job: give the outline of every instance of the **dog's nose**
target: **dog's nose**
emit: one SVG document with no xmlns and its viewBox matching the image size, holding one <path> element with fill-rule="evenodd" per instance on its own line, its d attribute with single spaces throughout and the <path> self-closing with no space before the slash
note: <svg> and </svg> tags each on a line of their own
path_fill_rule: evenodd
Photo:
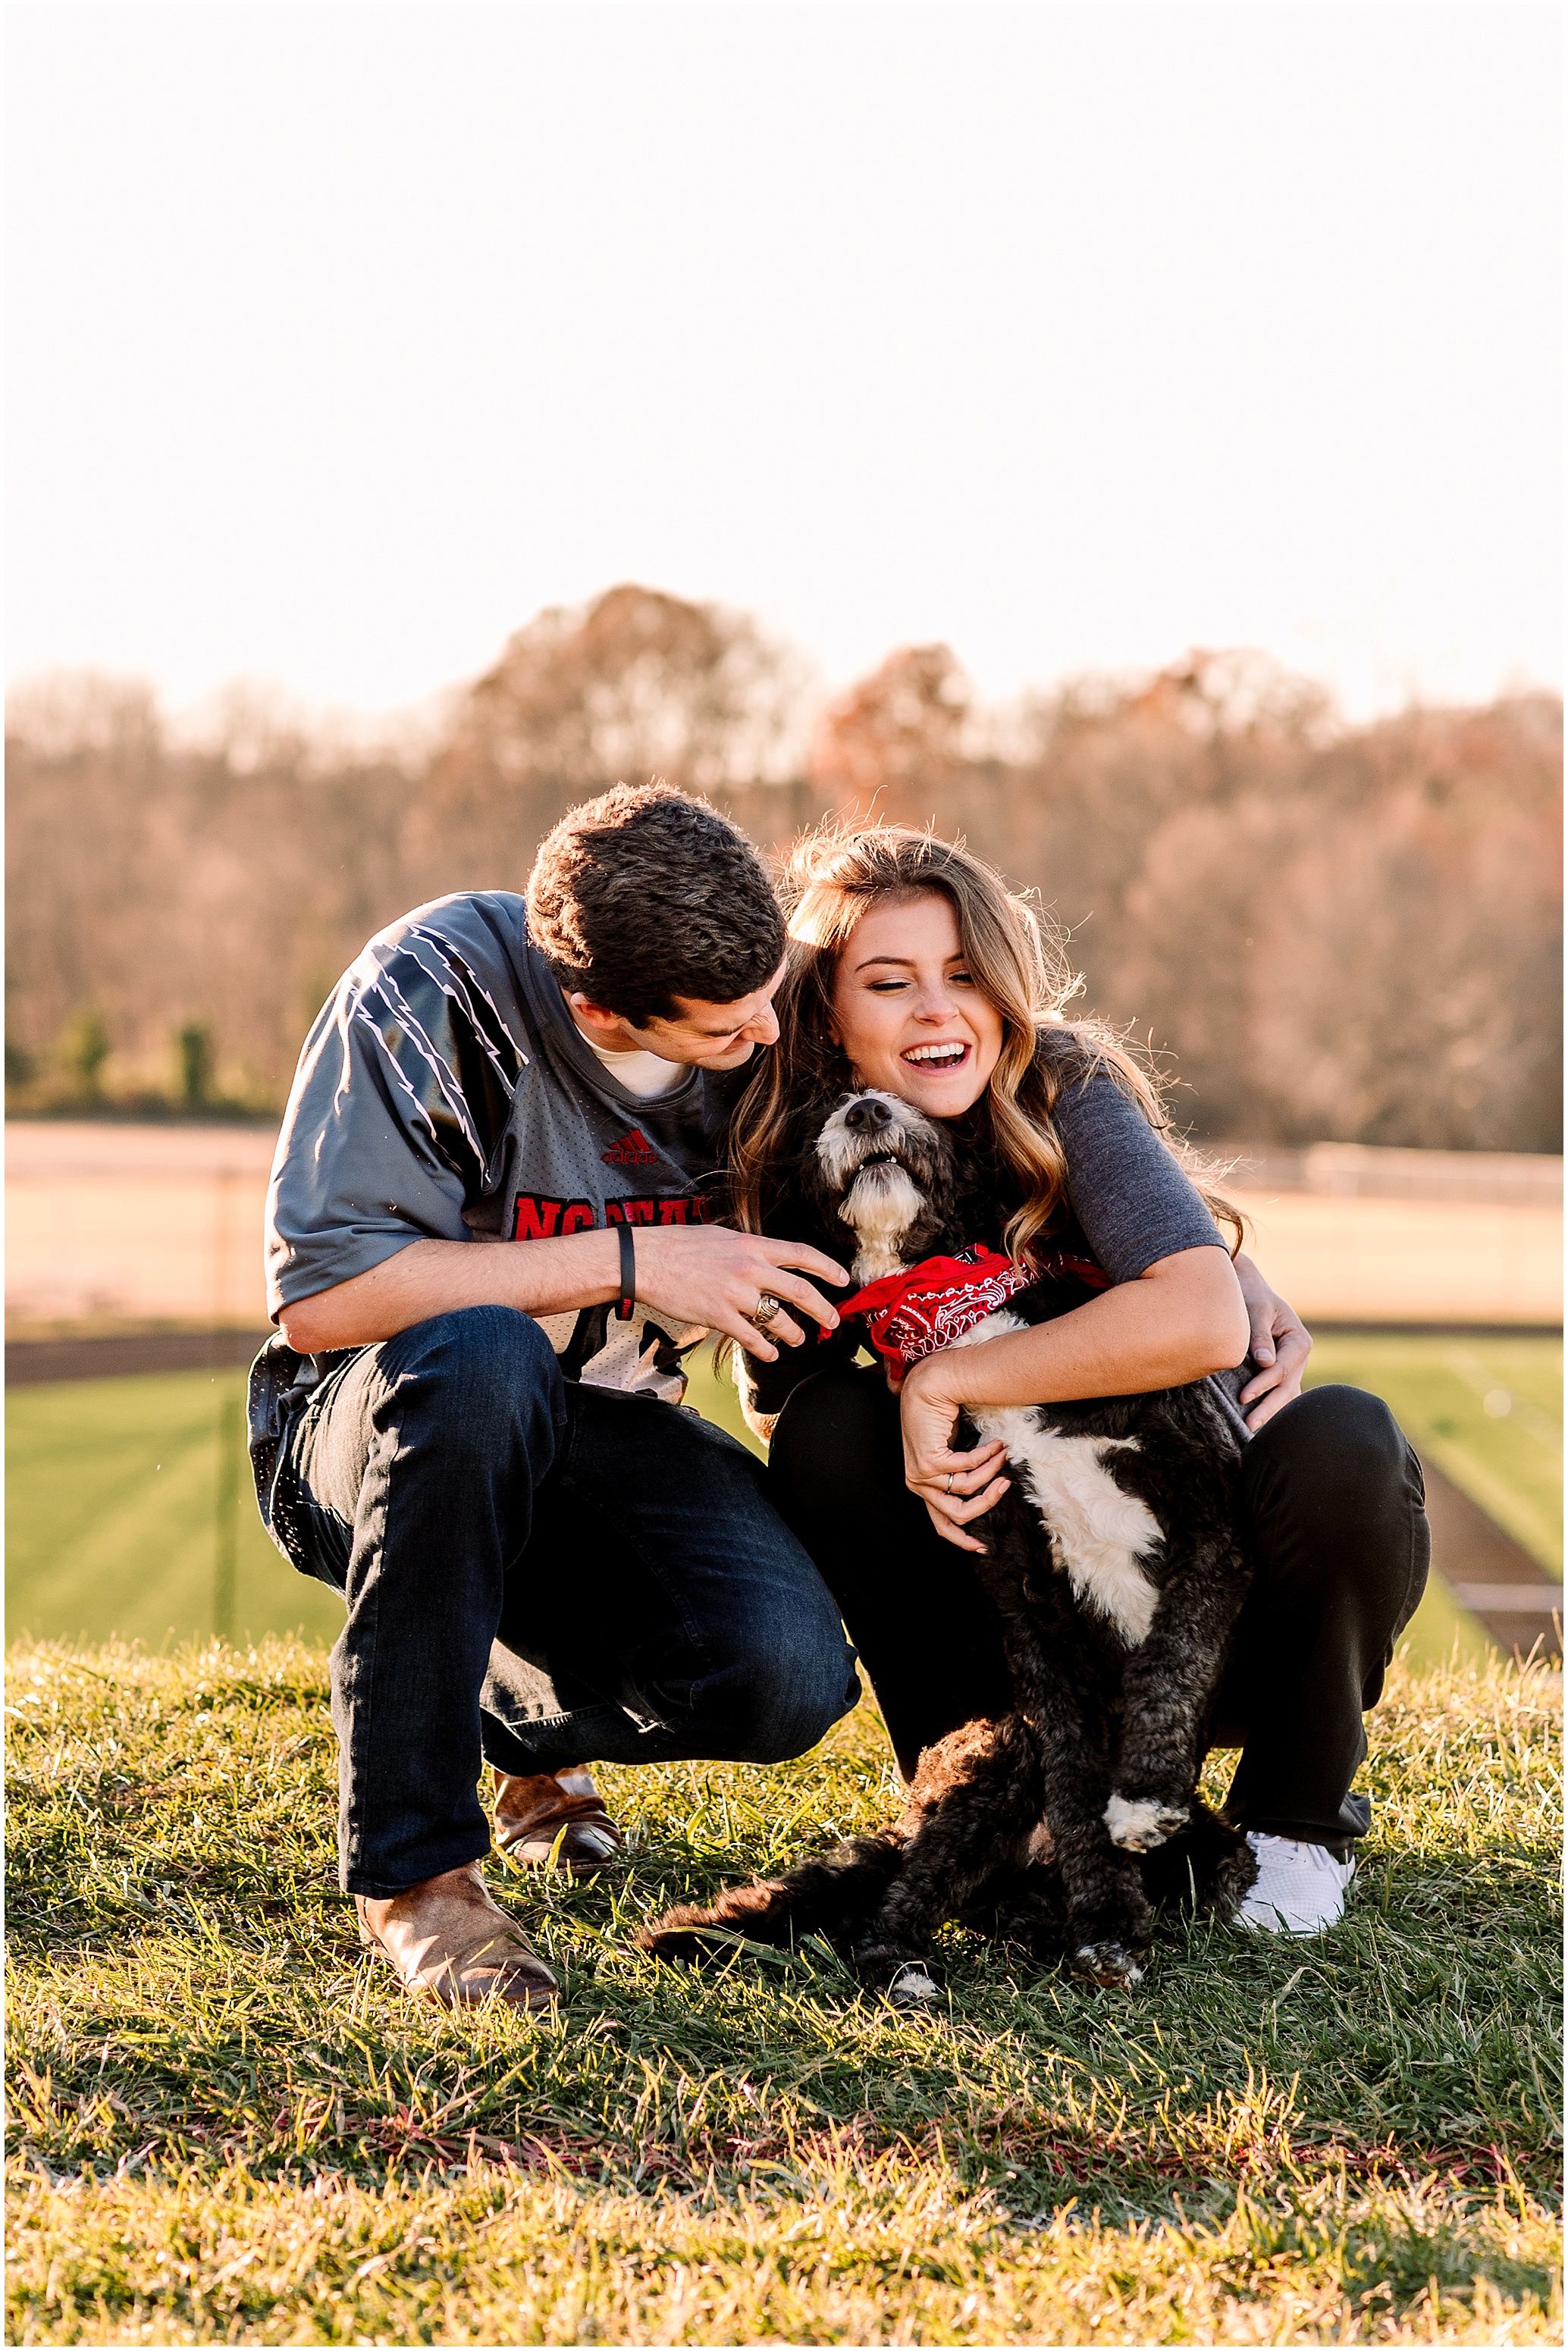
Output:
<svg viewBox="0 0 1568 2351">
<path fill-rule="evenodd" d="M 848 1129 L 858 1132 L 873 1132 L 893 1123 L 892 1114 L 886 1105 L 872 1095 L 855 1101 L 845 1113 L 845 1124 Z"/>
</svg>

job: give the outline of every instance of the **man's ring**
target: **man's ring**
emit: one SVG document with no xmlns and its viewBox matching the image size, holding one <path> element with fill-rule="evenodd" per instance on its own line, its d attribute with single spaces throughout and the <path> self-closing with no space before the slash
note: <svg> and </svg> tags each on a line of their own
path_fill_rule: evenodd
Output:
<svg viewBox="0 0 1568 2351">
<path fill-rule="evenodd" d="M 759 1297 L 758 1307 L 747 1319 L 760 1331 L 765 1331 L 780 1311 L 782 1301 L 778 1298 L 764 1291 Z"/>
<path fill-rule="evenodd" d="M 955 1473 L 949 1472 L 946 1477 L 945 1491 L 950 1495 L 952 1489 Z"/>
</svg>

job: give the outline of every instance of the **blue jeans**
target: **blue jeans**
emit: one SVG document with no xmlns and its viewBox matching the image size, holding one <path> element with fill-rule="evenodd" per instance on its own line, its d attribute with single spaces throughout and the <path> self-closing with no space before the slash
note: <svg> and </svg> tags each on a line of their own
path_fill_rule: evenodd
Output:
<svg viewBox="0 0 1568 2351">
<path fill-rule="evenodd" d="M 346 1891 L 382 1897 L 485 1855 L 491 1840 L 476 1789 L 483 1757 L 505 1773 L 544 1773 L 597 1759 L 632 1764 L 697 1758 L 772 1762 L 801 1754 L 856 1702 L 860 1688 L 837 1607 L 807 1553 L 767 1499 L 763 1466 L 736 1441 L 683 1408 L 564 1381 L 545 1334 L 522 1312 L 487 1305 L 436 1318 L 338 1360 L 313 1393 L 290 1399 L 260 1489 L 264 1519 L 293 1563 L 342 1591 L 349 1615 L 330 1658 L 333 1718 L 340 1748 L 340 1878 Z"/>
</svg>

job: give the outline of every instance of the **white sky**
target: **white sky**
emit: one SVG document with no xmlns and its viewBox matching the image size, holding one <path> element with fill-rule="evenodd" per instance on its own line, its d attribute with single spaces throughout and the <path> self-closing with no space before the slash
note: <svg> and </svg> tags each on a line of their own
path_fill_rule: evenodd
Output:
<svg viewBox="0 0 1568 2351">
<path fill-rule="evenodd" d="M 843 683 L 902 642 L 946 637 L 991 695 L 1085 668 L 1162 662 L 1191 644 L 1256 643 L 1333 682 L 1352 709 L 1561 679 L 1560 12 L 1545 5 L 192 5 L 10 8 L 9 674 L 80 662 L 145 674 L 183 702 L 238 674 L 274 678 L 313 702 L 389 709 L 481 668 L 534 611 L 628 579 L 755 609 Z"/>
</svg>

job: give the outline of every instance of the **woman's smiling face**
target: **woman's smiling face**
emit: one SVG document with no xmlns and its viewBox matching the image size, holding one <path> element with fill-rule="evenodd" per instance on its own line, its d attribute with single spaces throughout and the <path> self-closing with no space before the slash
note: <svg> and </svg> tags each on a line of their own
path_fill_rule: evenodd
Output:
<svg viewBox="0 0 1568 2351">
<path fill-rule="evenodd" d="M 954 1118 L 968 1109 L 986 1091 L 1004 1041 L 1002 1016 L 980 991 L 963 952 L 955 908 L 944 891 L 925 890 L 874 902 L 857 925 L 840 956 L 833 988 L 833 1037 L 846 1053 L 861 1085 L 889 1091 L 933 1118 Z"/>
</svg>

